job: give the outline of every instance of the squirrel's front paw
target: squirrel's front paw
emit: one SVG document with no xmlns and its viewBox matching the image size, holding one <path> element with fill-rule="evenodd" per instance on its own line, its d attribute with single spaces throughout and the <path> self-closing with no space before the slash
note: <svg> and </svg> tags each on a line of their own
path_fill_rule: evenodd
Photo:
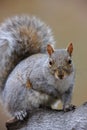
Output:
<svg viewBox="0 0 87 130">
<path fill-rule="evenodd" d="M 67 105 L 63 107 L 63 111 L 66 112 L 73 110 L 77 109 L 76 108 L 76 106 L 72 104 L 71 105 Z"/>
<path fill-rule="evenodd" d="M 14 115 L 17 120 L 21 120 L 21 121 L 25 119 L 27 116 L 27 111 L 18 111 L 17 113 L 16 111 Z"/>
<path fill-rule="evenodd" d="M 29 112 L 27 111 L 19 111 L 14 113 L 14 117 L 6 122 L 6 125 L 7 129 L 11 130 L 14 129 L 19 129 L 20 125 L 21 127 L 23 123 L 25 120 L 26 122 L 29 116 Z M 22 124 L 21 125 L 21 123 L 22 123 Z"/>
</svg>

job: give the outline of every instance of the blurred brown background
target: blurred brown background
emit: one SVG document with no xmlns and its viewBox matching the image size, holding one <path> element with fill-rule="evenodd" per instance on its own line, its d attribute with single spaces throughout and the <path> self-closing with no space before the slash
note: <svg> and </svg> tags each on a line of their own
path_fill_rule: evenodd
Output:
<svg viewBox="0 0 87 130">
<path fill-rule="evenodd" d="M 75 63 L 76 69 L 76 82 L 73 99 L 73 103 L 79 106 L 81 104 L 85 101 L 87 101 L 87 57 L 86 59 L 87 55 L 87 1 L 85 0 L 42 0 L 13 0 L 15 1 L 10 0 L 6 1 L 7 0 L 0 0 L 0 22 L 1 22 L 5 21 L 3 20 L 11 16 L 21 14 L 26 14 L 35 15 L 39 17 L 49 25 L 53 30 L 53 31 L 55 38 L 57 44 L 56 45 L 57 48 L 61 48 L 66 47 L 68 43 L 72 41 L 74 45 L 74 49 L 73 58 Z M 5 130 L 4 124 L 5 122 L 8 118 L 2 107 L 0 105 L 0 130 Z"/>
</svg>

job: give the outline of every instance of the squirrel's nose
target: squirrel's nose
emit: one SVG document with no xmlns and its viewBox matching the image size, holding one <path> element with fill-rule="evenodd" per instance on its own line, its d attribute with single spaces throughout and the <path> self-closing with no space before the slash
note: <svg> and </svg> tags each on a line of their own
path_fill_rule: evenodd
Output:
<svg viewBox="0 0 87 130">
<path fill-rule="evenodd" d="M 62 78 L 63 80 L 64 74 L 63 70 L 61 66 L 59 66 L 58 69 L 58 76 L 61 80 Z"/>
</svg>

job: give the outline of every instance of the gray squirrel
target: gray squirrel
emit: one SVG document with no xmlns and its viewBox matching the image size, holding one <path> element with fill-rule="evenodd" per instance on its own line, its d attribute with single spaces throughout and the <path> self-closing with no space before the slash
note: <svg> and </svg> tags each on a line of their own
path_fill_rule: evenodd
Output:
<svg viewBox="0 0 87 130">
<path fill-rule="evenodd" d="M 24 16 L 15 16 L 11 18 L 6 20 L 5 22 L 1 24 L 0 29 L 0 94 L 1 100 L 6 109 L 11 116 L 18 120 L 22 120 L 27 117 L 27 112 L 35 109 L 41 107 L 39 106 L 46 107 L 51 107 L 51 105 L 57 101 L 61 100 L 63 104 L 63 109 L 64 111 L 71 110 L 75 107 L 71 104 L 71 100 L 74 86 L 75 78 L 75 73 L 74 66 L 72 60 L 73 45 L 71 42 L 66 49 L 54 49 L 54 46 L 55 42 L 50 28 L 44 23 L 37 18 L 32 16 L 22 15 Z"/>
</svg>

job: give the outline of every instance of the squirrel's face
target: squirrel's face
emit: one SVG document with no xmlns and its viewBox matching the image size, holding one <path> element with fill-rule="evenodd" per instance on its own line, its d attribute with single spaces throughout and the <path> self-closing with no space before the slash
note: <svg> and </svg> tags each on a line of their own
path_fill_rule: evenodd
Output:
<svg viewBox="0 0 87 130">
<path fill-rule="evenodd" d="M 73 47 L 72 43 L 66 48 L 68 49 L 64 49 L 54 50 L 52 46 L 51 45 L 47 45 L 47 51 L 49 55 L 49 61 L 48 65 L 50 69 L 50 72 L 54 75 L 56 79 L 61 79 L 61 80 L 65 78 L 70 75 L 73 70 L 72 56 L 71 58 L 73 50 Z"/>
</svg>

